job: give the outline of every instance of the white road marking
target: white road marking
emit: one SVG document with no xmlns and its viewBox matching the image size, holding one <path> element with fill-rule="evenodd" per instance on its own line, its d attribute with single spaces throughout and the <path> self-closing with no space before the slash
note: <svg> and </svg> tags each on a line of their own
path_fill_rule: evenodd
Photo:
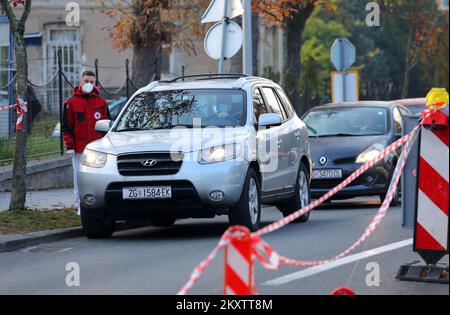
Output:
<svg viewBox="0 0 450 315">
<path fill-rule="evenodd" d="M 273 286 L 279 286 L 297 280 L 304 278 L 323 272 L 351 263 L 356 261 L 361 260 L 384 253 L 405 247 L 413 244 L 413 238 L 410 239 L 387 245 L 377 248 L 369 250 L 343 258 L 331 263 L 319 266 L 312 267 L 296 272 L 271 280 L 264 283 L 262 285 Z"/>
</svg>

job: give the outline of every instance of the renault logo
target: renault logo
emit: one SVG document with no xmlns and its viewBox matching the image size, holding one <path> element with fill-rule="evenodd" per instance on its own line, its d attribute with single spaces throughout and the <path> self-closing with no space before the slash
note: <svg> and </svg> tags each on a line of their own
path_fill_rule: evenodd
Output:
<svg viewBox="0 0 450 315">
<path fill-rule="evenodd" d="M 327 158 L 325 156 L 321 156 L 323 157 L 320 157 L 319 162 L 323 167 L 327 162 Z"/>
<path fill-rule="evenodd" d="M 155 160 L 146 160 L 142 162 L 142 165 L 146 167 L 152 167 L 156 165 L 157 163 L 157 161 Z"/>
</svg>

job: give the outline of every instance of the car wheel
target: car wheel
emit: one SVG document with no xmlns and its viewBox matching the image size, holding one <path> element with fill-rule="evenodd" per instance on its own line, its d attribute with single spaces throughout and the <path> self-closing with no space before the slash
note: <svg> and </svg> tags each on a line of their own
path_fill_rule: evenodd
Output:
<svg viewBox="0 0 450 315">
<path fill-rule="evenodd" d="M 93 211 L 85 208 L 81 207 L 81 221 L 83 230 L 86 236 L 90 239 L 100 239 L 107 238 L 111 237 L 114 232 L 115 226 L 115 220 L 101 215 L 97 213 L 93 213 Z"/>
<path fill-rule="evenodd" d="M 392 198 L 391 206 L 397 206 L 401 205 L 401 193 L 399 188 L 398 188 L 395 194 L 393 200 Z M 385 194 L 380 195 L 380 198 L 381 202 L 384 202 L 385 198 L 386 200 L 387 193 L 383 193 Z"/>
<path fill-rule="evenodd" d="M 176 221 L 176 219 L 175 218 L 167 217 L 163 217 L 161 218 L 155 218 L 150 220 L 153 226 L 158 227 L 170 227 L 174 225 Z"/>
<path fill-rule="evenodd" d="M 229 221 L 231 225 L 240 225 L 244 226 L 248 228 L 252 231 L 256 231 L 260 227 L 261 213 L 261 196 L 260 181 L 258 176 L 255 170 L 249 168 L 246 178 L 242 193 L 239 201 L 236 206 L 230 209 L 229 216 Z"/>
<path fill-rule="evenodd" d="M 310 187 L 308 173 L 307 168 L 302 164 L 301 164 L 298 177 L 297 182 L 295 189 L 295 193 L 293 197 L 279 207 L 279 209 L 282 213 L 284 217 L 286 217 L 299 210 L 307 206 L 310 202 Z M 308 221 L 310 216 L 310 211 L 297 219 L 293 223 L 304 223 Z"/>
</svg>

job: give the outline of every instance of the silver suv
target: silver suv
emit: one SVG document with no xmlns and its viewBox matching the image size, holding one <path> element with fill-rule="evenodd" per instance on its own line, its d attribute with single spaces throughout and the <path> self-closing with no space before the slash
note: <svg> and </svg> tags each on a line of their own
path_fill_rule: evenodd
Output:
<svg viewBox="0 0 450 315">
<path fill-rule="evenodd" d="M 228 215 L 230 223 L 245 226 L 252 230 L 258 229 L 261 221 L 261 204 L 274 205 L 286 216 L 308 204 L 310 199 L 311 160 L 306 126 L 296 115 L 286 95 L 279 85 L 267 79 L 237 75 L 200 75 L 178 78 L 171 81 L 154 82 L 136 92 L 123 109 L 114 123 L 103 120 L 96 123 L 96 131 L 105 133 L 105 137 L 88 145 L 81 158 L 78 176 L 82 225 L 88 238 L 103 238 L 112 236 L 116 220 L 148 219 L 156 226 L 172 226 L 177 219 L 196 218 L 212 218 L 218 215 Z M 308 219 L 309 213 L 297 220 L 305 223 Z"/>
</svg>

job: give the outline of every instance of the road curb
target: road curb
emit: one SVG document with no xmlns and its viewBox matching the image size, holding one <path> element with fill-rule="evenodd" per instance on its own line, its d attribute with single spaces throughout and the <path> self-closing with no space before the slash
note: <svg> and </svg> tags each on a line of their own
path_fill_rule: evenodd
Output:
<svg viewBox="0 0 450 315">
<path fill-rule="evenodd" d="M 81 227 L 74 227 L 72 228 L 60 229 L 41 231 L 29 233 L 22 235 L 10 235 L 0 236 L 0 253 L 9 252 L 24 248 L 38 245 L 44 243 L 54 242 L 72 238 L 83 237 L 84 233 Z M 116 226 L 116 232 L 121 231 L 134 229 L 149 226 L 148 222 L 131 221 L 129 222 L 118 222 Z"/>
</svg>

